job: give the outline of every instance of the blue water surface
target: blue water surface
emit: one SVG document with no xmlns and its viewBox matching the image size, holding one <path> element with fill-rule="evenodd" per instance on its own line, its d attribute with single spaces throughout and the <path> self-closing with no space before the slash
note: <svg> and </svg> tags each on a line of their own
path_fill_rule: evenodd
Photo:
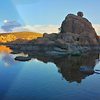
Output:
<svg viewBox="0 0 100 100">
<path fill-rule="evenodd" d="M 36 57 L 34 60 L 34 58 L 29 61 L 24 62 L 16 61 L 13 59 L 17 56 L 16 55 L 10 54 L 0 54 L 0 100 L 100 100 L 100 75 L 95 73 L 86 77 L 80 82 L 79 83 L 75 81 L 71 82 L 65 79 L 61 73 L 59 72 L 59 68 L 52 62 L 45 63 L 36 59 Z M 100 64 L 99 62 L 94 67 L 100 69 Z M 70 63 L 72 63 L 71 61 Z"/>
</svg>

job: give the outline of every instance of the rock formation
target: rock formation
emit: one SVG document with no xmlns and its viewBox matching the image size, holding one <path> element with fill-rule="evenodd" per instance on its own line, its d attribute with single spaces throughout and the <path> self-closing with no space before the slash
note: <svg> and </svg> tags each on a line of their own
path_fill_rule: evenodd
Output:
<svg viewBox="0 0 100 100">
<path fill-rule="evenodd" d="M 58 33 L 46 34 L 48 33 L 43 34 L 43 37 L 38 38 L 34 40 L 28 42 L 28 44 L 30 44 L 33 46 L 31 47 L 33 51 L 35 50 L 35 51 L 39 52 L 43 52 L 50 55 L 63 55 L 67 54 L 78 55 L 82 53 L 87 52 L 93 50 L 97 50 L 99 49 L 100 51 L 99 47 L 100 43 L 99 38 L 96 33 L 94 28 L 93 28 L 91 23 L 85 18 L 84 19 L 83 14 L 82 12 L 78 12 L 77 15 L 72 14 L 68 14 L 65 18 L 65 20 L 63 21 L 61 25 L 60 32 Z M 25 50 L 25 47 L 25 46 L 23 47 L 21 46 L 20 50 Z M 26 48 L 28 50 L 29 50 L 29 46 L 27 47 Z M 36 48 L 36 50 L 35 49 Z"/>
<path fill-rule="evenodd" d="M 38 43 L 41 39 L 41 44 L 44 40 L 45 43 L 49 42 L 50 44 L 52 40 L 52 44 L 54 41 L 55 43 L 57 39 L 58 42 L 60 38 L 60 41 L 66 43 L 70 43 L 84 45 L 99 45 L 99 39 L 93 27 L 92 26 L 92 25 L 87 19 L 83 17 L 83 13 L 82 12 L 78 12 L 77 15 L 72 14 L 68 14 L 65 19 L 62 23 L 60 30 L 61 28 L 61 30 L 59 34 L 54 33 L 50 34 L 51 35 L 45 33 L 43 36 L 43 38 L 40 38 L 36 40 L 37 42 Z"/>
<path fill-rule="evenodd" d="M 92 28 L 92 24 L 85 18 L 81 16 L 83 16 L 83 13 L 82 12 L 78 12 L 77 15 L 77 16 L 72 14 L 68 14 L 64 21 L 62 22 L 61 29 L 61 33 L 59 34 L 67 34 L 72 33 L 69 35 L 73 37 L 73 42 L 77 42 L 76 41 L 80 44 L 85 45 L 98 45 L 99 43 L 99 39 L 93 27 Z M 75 36 L 72 36 L 73 35 Z M 67 37 L 68 39 L 68 36 Z"/>
<path fill-rule="evenodd" d="M 78 11 L 77 16 L 83 17 L 83 12 L 79 12 Z"/>
</svg>

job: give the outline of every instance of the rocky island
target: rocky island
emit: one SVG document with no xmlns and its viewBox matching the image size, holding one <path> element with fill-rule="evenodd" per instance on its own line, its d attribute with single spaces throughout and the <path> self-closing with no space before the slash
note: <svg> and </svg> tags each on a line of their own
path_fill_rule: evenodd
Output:
<svg viewBox="0 0 100 100">
<path fill-rule="evenodd" d="M 62 56 L 69 55 L 80 55 L 87 52 L 95 51 L 99 51 L 100 49 L 99 47 L 100 43 L 99 37 L 97 35 L 94 28 L 92 26 L 91 22 L 87 21 L 89 20 L 83 17 L 83 12 L 78 12 L 77 15 L 72 14 L 68 14 L 65 18 L 61 25 L 60 29 L 59 27 L 60 32 L 58 33 L 54 33 L 50 34 L 44 33 L 43 36 L 36 39 L 24 42 L 16 41 L 8 43 L 5 44 L 11 48 L 11 49 L 15 49 L 20 52 L 28 52 L 43 53 L 47 55 L 54 56 L 58 56 L 58 55 Z"/>
</svg>

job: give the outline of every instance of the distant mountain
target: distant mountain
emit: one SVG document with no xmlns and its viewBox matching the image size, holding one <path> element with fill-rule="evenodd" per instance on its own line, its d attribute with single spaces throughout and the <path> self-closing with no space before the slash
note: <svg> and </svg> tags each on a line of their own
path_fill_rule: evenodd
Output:
<svg viewBox="0 0 100 100">
<path fill-rule="evenodd" d="M 26 40 L 30 40 L 35 39 L 39 37 L 42 37 L 43 35 L 39 33 L 35 32 L 14 32 L 12 33 L 4 33 L 0 34 L 0 42 L 3 43 L 14 41 L 19 39 Z"/>
</svg>

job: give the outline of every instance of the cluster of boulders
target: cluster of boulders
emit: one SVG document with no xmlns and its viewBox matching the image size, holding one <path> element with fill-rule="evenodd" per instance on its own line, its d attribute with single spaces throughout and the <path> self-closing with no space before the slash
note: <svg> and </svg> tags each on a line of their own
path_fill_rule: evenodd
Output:
<svg viewBox="0 0 100 100">
<path fill-rule="evenodd" d="M 58 33 L 54 33 L 50 34 L 44 33 L 43 37 L 41 38 L 39 38 L 35 40 L 31 41 L 31 43 L 34 42 L 32 43 L 36 45 L 40 45 L 45 46 L 42 49 L 42 50 L 46 48 L 47 53 L 54 54 L 56 53 L 59 54 L 57 53 L 61 54 L 59 53 L 66 54 L 76 54 L 89 51 L 94 49 L 98 49 L 99 43 L 100 45 L 99 38 L 96 33 L 94 28 L 93 28 L 91 23 L 85 18 L 84 19 L 83 14 L 82 12 L 78 12 L 77 15 L 72 14 L 68 14 L 65 19 L 62 23 L 60 30 L 60 32 Z"/>
<path fill-rule="evenodd" d="M 32 44 L 33 48 L 33 52 L 35 49 L 36 47 L 36 51 L 41 51 L 51 55 L 58 55 L 62 54 L 60 55 L 70 54 L 75 55 L 79 54 L 92 50 L 99 50 L 99 47 L 100 43 L 99 38 L 96 33 L 94 28 L 93 28 L 91 23 L 85 18 L 84 19 L 83 14 L 82 12 L 78 12 L 77 15 L 72 14 L 68 14 L 65 18 L 65 19 L 62 23 L 60 29 L 59 27 L 60 31 L 59 33 L 55 33 L 49 34 L 45 33 L 44 32 L 43 37 L 38 38 L 34 40 L 29 41 L 28 44 Z M 23 50 L 23 47 L 20 48 Z"/>
</svg>

